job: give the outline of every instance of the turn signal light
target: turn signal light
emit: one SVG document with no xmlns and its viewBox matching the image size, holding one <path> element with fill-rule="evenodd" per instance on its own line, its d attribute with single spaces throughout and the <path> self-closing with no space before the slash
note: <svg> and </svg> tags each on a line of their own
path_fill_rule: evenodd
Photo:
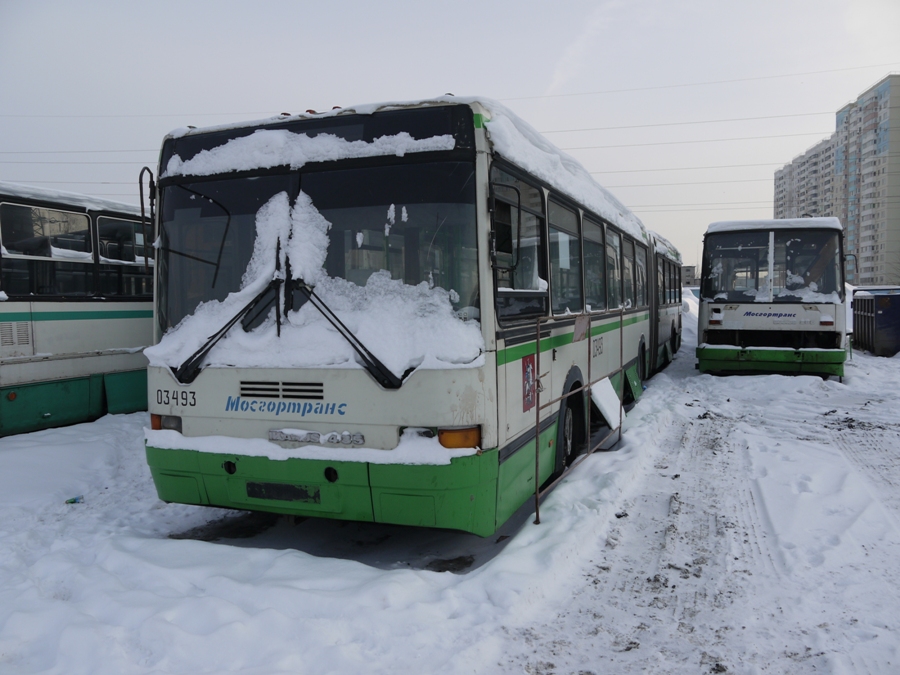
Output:
<svg viewBox="0 0 900 675">
<path fill-rule="evenodd" d="M 181 417 L 163 415 L 151 414 L 151 429 L 156 430 L 173 430 L 182 433 L 182 422 Z"/>
<path fill-rule="evenodd" d="M 451 449 L 462 448 L 475 448 L 481 446 L 481 440 L 480 427 L 446 429 L 438 429 L 438 438 L 440 443 L 443 447 Z"/>
</svg>

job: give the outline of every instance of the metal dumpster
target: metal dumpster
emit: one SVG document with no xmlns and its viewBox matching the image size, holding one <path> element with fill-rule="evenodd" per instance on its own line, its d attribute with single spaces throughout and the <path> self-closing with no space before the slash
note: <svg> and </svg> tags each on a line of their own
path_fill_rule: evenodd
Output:
<svg viewBox="0 0 900 675">
<path fill-rule="evenodd" d="M 870 352 L 877 356 L 891 357 L 900 351 L 900 293 L 872 293 L 862 290 L 857 290 L 853 297 L 853 338 L 854 346 Z"/>
</svg>

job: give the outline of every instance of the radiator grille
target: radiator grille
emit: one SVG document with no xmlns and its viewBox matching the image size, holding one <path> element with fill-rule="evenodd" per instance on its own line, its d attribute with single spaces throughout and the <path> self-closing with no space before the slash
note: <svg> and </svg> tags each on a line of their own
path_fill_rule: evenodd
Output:
<svg viewBox="0 0 900 675">
<path fill-rule="evenodd" d="M 240 381 L 240 395 L 245 397 L 262 398 L 304 400 L 324 400 L 324 383 L 269 382 L 257 381 Z"/>
<path fill-rule="evenodd" d="M 282 382 L 282 397 L 288 399 L 320 400 L 324 400 L 324 387 L 322 383 L 296 383 Z"/>
</svg>

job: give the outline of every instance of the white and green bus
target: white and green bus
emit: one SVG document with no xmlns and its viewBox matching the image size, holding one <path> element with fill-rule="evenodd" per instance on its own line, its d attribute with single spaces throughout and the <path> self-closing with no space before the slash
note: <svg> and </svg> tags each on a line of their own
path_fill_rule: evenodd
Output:
<svg viewBox="0 0 900 675">
<path fill-rule="evenodd" d="M 787 373 L 842 377 L 848 349 L 842 245 L 842 226 L 836 217 L 716 222 L 710 225 L 704 238 L 697 349 L 698 367 L 701 372 L 724 374 L 757 373 Z"/>
<path fill-rule="evenodd" d="M 3 182 L 0 186 L 0 398 L 0 436 L 91 420 L 104 414 L 147 410 L 146 359 L 141 352 L 152 340 L 152 266 L 145 260 L 140 210 L 134 206 L 86 196 Z"/>
<path fill-rule="evenodd" d="M 530 498 L 536 500 L 568 468 L 592 450 L 614 446 L 620 436 L 622 409 L 637 399 L 652 368 L 660 366 L 655 329 L 659 315 L 681 305 L 658 293 L 657 249 L 641 222 L 569 158 L 502 106 L 491 101 L 448 97 L 415 103 L 371 105 L 206 129 L 182 129 L 164 138 L 160 162 L 154 347 L 148 350 L 151 427 L 146 433 L 146 455 L 161 500 L 317 517 L 448 528 L 490 535 Z M 680 317 L 664 328 L 671 360 L 680 335 Z M 676 264 L 674 248 L 665 259 Z"/>
</svg>

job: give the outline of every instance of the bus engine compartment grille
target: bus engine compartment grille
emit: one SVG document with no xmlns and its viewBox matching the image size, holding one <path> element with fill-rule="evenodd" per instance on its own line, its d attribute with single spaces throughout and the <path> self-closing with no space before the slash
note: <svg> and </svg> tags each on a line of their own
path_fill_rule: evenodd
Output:
<svg viewBox="0 0 900 675">
<path fill-rule="evenodd" d="M 303 400 L 324 400 L 324 383 L 274 382 L 251 381 L 240 381 L 240 396 L 245 397 Z"/>
<path fill-rule="evenodd" d="M 30 345 L 30 328 L 28 322 L 2 322 L 0 325 L 0 345 L 5 346 Z"/>
</svg>

